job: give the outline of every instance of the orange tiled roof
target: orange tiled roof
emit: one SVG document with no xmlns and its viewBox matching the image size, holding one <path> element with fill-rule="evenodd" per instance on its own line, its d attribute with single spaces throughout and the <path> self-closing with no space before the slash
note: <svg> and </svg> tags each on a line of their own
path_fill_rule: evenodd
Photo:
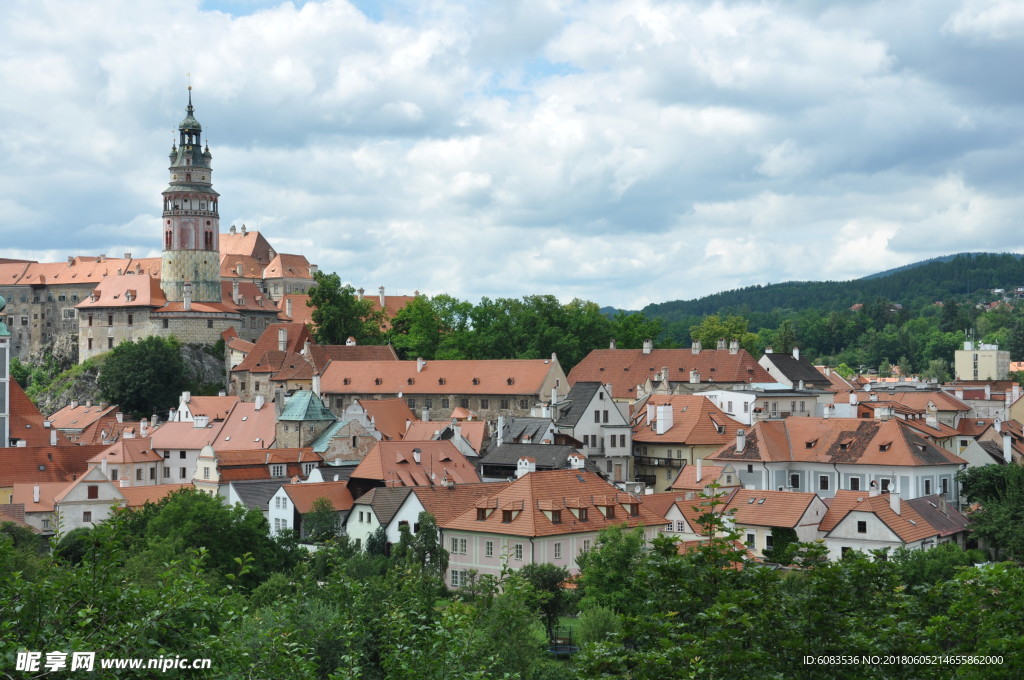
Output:
<svg viewBox="0 0 1024 680">
<path fill-rule="evenodd" d="M 312 313 L 313 309 L 308 305 L 309 296 L 305 294 L 287 294 L 282 296 L 278 303 L 278 307 L 284 320 L 308 325 L 312 326 Z M 290 301 L 291 315 L 288 314 L 289 304 Z"/>
<path fill-rule="evenodd" d="M 295 279 L 293 278 L 309 279 L 311 282 L 313 278 L 310 272 L 310 264 L 306 257 L 302 255 L 288 254 L 276 254 L 275 256 L 263 271 L 263 278 L 267 279 L 282 278 Z"/>
<path fill-rule="evenodd" d="M 193 486 L 189 484 L 161 484 L 157 485 L 122 487 L 119 488 L 120 493 L 125 497 L 127 507 L 139 507 L 143 506 L 147 503 L 156 503 L 171 493 L 181 489 Z"/>
<path fill-rule="evenodd" d="M 213 420 L 224 420 L 230 412 L 240 401 L 238 396 L 200 396 L 191 396 L 188 403 L 188 410 L 195 416 L 205 416 Z"/>
<path fill-rule="evenodd" d="M 911 543 L 937 535 L 939 531 L 929 523 L 906 500 L 901 500 L 899 515 L 892 509 L 889 496 L 885 494 L 870 496 L 863 492 L 855 492 L 860 494 L 855 505 L 847 510 L 846 514 L 837 520 L 826 530 L 824 526 L 824 519 L 818 530 L 830 532 L 851 513 L 858 512 L 865 512 L 875 515 L 905 543 Z"/>
<path fill-rule="evenodd" d="M 314 501 L 320 498 L 328 498 L 335 511 L 350 510 L 353 504 L 353 498 L 347 487 L 346 482 L 341 481 L 337 482 L 300 483 L 287 484 L 283 487 L 286 492 L 300 514 L 306 514 L 313 510 Z"/>
<path fill-rule="evenodd" d="M 432 394 L 539 395 L 543 384 L 553 366 L 550 360 L 434 360 L 425 362 L 420 370 L 418 361 L 345 361 L 331 362 L 324 371 L 321 380 L 321 389 L 323 393 L 388 394 L 393 393 Z"/>
<path fill-rule="evenodd" d="M 268 241 L 259 231 L 247 229 L 245 231 L 225 232 L 219 234 L 219 249 L 222 256 L 233 255 L 238 255 L 257 258 L 265 263 L 270 261 L 269 253 L 272 249 Z"/>
<path fill-rule="evenodd" d="M 970 406 L 954 396 L 941 391 L 915 390 L 895 391 L 878 391 L 879 399 L 883 399 L 901 404 L 923 412 L 927 410 L 928 402 L 933 402 L 939 411 L 950 411 L 967 412 L 971 410 Z M 870 394 L 866 396 L 861 393 L 858 397 L 860 402 L 869 402 Z"/>
<path fill-rule="evenodd" d="M 297 354 L 302 350 L 304 343 L 312 337 L 307 326 L 299 323 L 274 323 L 267 326 L 243 361 L 231 370 L 240 371 L 261 372 L 276 371 L 284 360 L 285 355 L 289 353 Z M 279 333 L 282 329 L 286 333 L 284 349 L 282 350 L 279 341 Z"/>
<path fill-rule="evenodd" d="M 398 441 L 402 439 L 406 431 L 407 425 L 416 419 L 405 400 L 400 398 L 374 400 L 368 399 L 358 400 L 359 404 L 373 421 L 376 429 L 388 440 Z"/>
<path fill-rule="evenodd" d="M 477 471 L 450 441 L 432 441 L 428 442 L 377 442 L 352 473 L 351 478 L 368 479 L 382 482 L 387 486 L 422 486 L 441 485 L 444 477 L 458 484 L 481 482 Z M 416 462 L 414 449 L 419 449 L 420 461 Z"/>
<path fill-rule="evenodd" d="M 152 449 L 148 438 L 144 439 L 129 438 L 119 440 L 88 460 L 89 463 L 100 464 L 104 459 L 109 464 L 126 464 L 146 462 L 158 462 L 163 460 L 163 456 Z"/>
<path fill-rule="evenodd" d="M 738 489 L 724 510 L 728 512 L 734 511 L 733 518 L 736 524 L 758 526 L 774 526 L 795 528 L 811 504 L 817 497 L 816 493 L 805 492 L 761 491 Z"/>
<path fill-rule="evenodd" d="M 49 416 L 52 426 L 58 429 L 77 430 L 83 430 L 106 416 L 113 414 L 117 410 L 117 405 L 99 404 L 80 404 L 68 405 Z"/>
<path fill-rule="evenodd" d="M 130 275 L 125 274 L 106 277 L 97 283 L 90 296 L 86 297 L 74 306 L 83 311 L 100 308 L 152 308 L 161 307 L 167 303 L 166 298 L 161 288 L 159 279 L 148 276 Z"/>
<path fill-rule="evenodd" d="M 730 417 L 709 399 L 699 395 L 665 395 L 655 394 L 650 396 L 646 403 L 648 408 L 640 410 L 635 416 L 633 441 L 645 443 L 682 443 L 688 445 L 723 445 L 736 437 L 736 430 L 748 427 Z M 673 424 L 664 434 L 659 435 L 652 426 L 656 421 L 657 405 L 671 405 Z M 648 412 L 653 420 L 647 421 Z"/>
<path fill-rule="evenodd" d="M 602 349 L 593 351 L 571 370 L 568 377 L 570 385 L 580 382 L 598 382 L 612 385 L 613 399 L 636 399 L 635 388 L 667 367 L 669 381 L 689 383 L 691 370 L 696 370 L 703 383 L 729 383 L 775 382 L 774 378 L 747 352 L 741 349 L 734 355 L 728 350 L 702 350 L 695 355 L 690 349 L 654 349 L 647 355 L 640 349 Z"/>
<path fill-rule="evenodd" d="M 70 481 L 49 482 L 14 484 L 12 488 L 12 502 L 23 505 L 26 512 L 52 512 L 54 508 L 54 499 L 69 485 Z M 39 486 L 39 503 L 34 502 L 35 486 Z"/>
<path fill-rule="evenodd" d="M 414 487 L 413 491 L 426 511 L 432 514 L 439 525 L 475 507 L 475 503 L 482 498 L 490 496 L 501 491 L 508 486 L 510 482 L 490 482 L 484 483 L 457 484 L 451 487 L 423 486 Z"/>
<path fill-rule="evenodd" d="M 401 439 L 405 441 L 428 441 L 433 439 L 435 433 L 442 431 L 451 425 L 451 421 L 417 421 L 413 420 Z M 480 452 L 488 430 L 486 421 L 461 421 L 459 425 L 462 435 L 476 452 Z"/>
<path fill-rule="evenodd" d="M 41 447 L 49 445 L 55 428 L 45 428 L 43 416 L 35 405 L 27 396 L 17 382 L 12 379 L 9 383 L 9 430 L 10 438 L 22 440 L 30 447 Z M 57 444 L 61 446 L 69 444 L 68 438 L 62 433 L 58 431 L 56 435 Z"/>
<path fill-rule="evenodd" d="M 702 461 L 701 480 L 697 481 L 697 466 L 685 463 L 670 487 L 673 491 L 701 491 L 713 482 L 723 484 L 722 475 L 726 469 L 732 467 L 725 464 L 717 465 Z M 739 478 L 737 474 L 734 485 L 739 486 Z"/>
<path fill-rule="evenodd" d="M 964 464 L 962 459 L 918 435 L 900 419 L 884 421 L 850 418 L 820 418 L 802 417 L 773 421 L 761 421 L 748 431 L 743 451 L 737 453 L 735 441 L 709 457 L 714 462 L 728 461 L 753 462 L 797 461 L 831 464 L 835 463 L 868 464 L 891 466 L 908 466 Z"/>
<path fill-rule="evenodd" d="M 105 446 L 82 446 L 66 445 L 55 447 L 44 446 L 38 447 L 20 447 L 0 449 L 0 488 L 10 487 L 17 483 L 69 482 L 85 473 L 89 467 L 87 461 L 105 448 Z"/>
<path fill-rule="evenodd" d="M 276 409 L 272 404 L 264 403 L 259 409 L 255 402 L 238 402 L 231 411 L 214 438 L 212 445 L 215 450 L 267 449 L 273 446 L 276 440 Z"/>
<path fill-rule="evenodd" d="M 585 470 L 549 470 L 528 473 L 492 495 L 479 499 L 474 507 L 443 524 L 443 529 L 523 536 L 548 536 L 599 531 L 612 526 L 660 526 L 668 522 L 646 507 L 642 498 L 626 494 L 593 473 Z M 556 510 L 560 512 L 560 522 L 555 522 L 541 507 L 546 507 L 548 513 Z M 634 504 L 638 506 L 637 515 L 630 515 L 626 504 Z M 613 508 L 613 516 L 605 516 L 600 507 Z M 489 511 L 484 519 L 479 519 L 478 507 Z M 586 512 L 586 520 L 573 513 L 574 508 L 579 512 Z M 506 522 L 505 509 L 513 513 L 511 520 Z"/>
<path fill-rule="evenodd" d="M 326 345 L 310 344 L 306 355 L 307 359 L 311 361 L 315 371 L 322 373 L 329 363 L 333 361 L 398 361 L 398 357 L 391 345 Z"/>
</svg>

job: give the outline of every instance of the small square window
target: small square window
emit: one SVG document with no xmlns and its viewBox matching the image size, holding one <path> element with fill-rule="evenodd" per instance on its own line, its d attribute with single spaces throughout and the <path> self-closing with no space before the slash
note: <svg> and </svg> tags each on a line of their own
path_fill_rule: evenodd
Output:
<svg viewBox="0 0 1024 680">
<path fill-rule="evenodd" d="M 867 521 L 857 521 L 857 533 L 867 533 Z"/>
</svg>

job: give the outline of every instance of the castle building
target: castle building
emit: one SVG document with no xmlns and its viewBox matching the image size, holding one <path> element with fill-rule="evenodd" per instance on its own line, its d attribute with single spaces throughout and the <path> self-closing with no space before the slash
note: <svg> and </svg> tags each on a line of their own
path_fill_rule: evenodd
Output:
<svg viewBox="0 0 1024 680">
<path fill-rule="evenodd" d="M 79 361 L 112 349 L 120 343 L 150 336 L 174 337 L 185 343 L 213 344 L 231 327 L 242 339 L 255 340 L 279 315 L 279 309 L 256 281 L 240 277 L 222 281 L 219 223 L 219 195 L 212 187 L 212 155 L 208 145 L 202 146 L 201 126 L 194 116 L 190 87 L 186 116 L 179 125 L 179 138 L 170 151 L 169 185 L 163 192 L 162 232 L 163 246 L 158 278 L 149 271 L 118 268 L 114 274 L 105 275 L 76 306 L 78 321 Z"/>
<path fill-rule="evenodd" d="M 67 262 L 45 263 L 23 260 L 0 259 L 0 294 L 9 302 L 0 319 L 10 329 L 10 355 L 26 361 L 35 353 L 63 342 L 71 352 L 77 345 L 80 361 L 114 347 L 120 342 L 152 335 L 176 336 L 184 342 L 215 343 L 221 331 L 233 326 L 241 338 L 254 341 L 271 321 L 291 319 L 284 304 L 293 297 L 304 303 L 303 295 L 313 284 L 313 275 L 318 269 L 303 256 L 276 252 L 260 231 L 233 227 L 220 234 L 219 195 L 212 187 L 212 153 L 202 139 L 202 128 L 194 114 L 190 89 L 186 115 L 179 125 L 179 137 L 170 150 L 169 184 L 162 194 L 162 257 L 137 258 L 126 252 L 123 257 L 93 256 L 69 256 Z"/>
</svg>

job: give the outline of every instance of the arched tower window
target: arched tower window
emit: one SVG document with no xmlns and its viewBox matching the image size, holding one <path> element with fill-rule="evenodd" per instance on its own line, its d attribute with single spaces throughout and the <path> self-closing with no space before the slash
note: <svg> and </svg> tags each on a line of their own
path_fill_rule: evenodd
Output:
<svg viewBox="0 0 1024 680">
<path fill-rule="evenodd" d="M 213 250 L 213 233 L 207 229 L 204 236 L 204 248 L 208 251 Z"/>
<path fill-rule="evenodd" d="M 165 248 L 169 250 L 172 246 L 172 230 L 165 230 Z"/>
</svg>

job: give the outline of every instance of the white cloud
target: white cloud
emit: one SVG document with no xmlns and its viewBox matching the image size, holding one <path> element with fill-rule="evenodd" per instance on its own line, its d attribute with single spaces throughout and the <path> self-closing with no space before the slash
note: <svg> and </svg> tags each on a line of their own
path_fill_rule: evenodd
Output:
<svg viewBox="0 0 1024 680">
<path fill-rule="evenodd" d="M 17 1 L 0 6 L 0 73 L 6 89 L 0 104 L 0 179 L 8 189 L 0 210 L 5 253 L 51 253 L 55 261 L 77 252 L 157 251 L 159 196 L 166 180 L 166 155 L 185 105 L 185 73 L 191 72 L 196 113 L 210 142 L 224 225 L 258 226 L 281 252 L 301 251 L 322 267 L 370 290 L 445 292 L 468 298 L 550 293 L 628 307 L 768 281 L 852 277 L 956 250 L 1018 250 L 1022 77 L 1005 66 L 1018 61 L 1022 17 L 1017 3 L 919 0 L 906 3 L 658 2 L 652 0 L 477 2 L 390 2 L 371 18 L 346 0 L 182 2 L 103 0 L 81 3 Z"/>
</svg>

